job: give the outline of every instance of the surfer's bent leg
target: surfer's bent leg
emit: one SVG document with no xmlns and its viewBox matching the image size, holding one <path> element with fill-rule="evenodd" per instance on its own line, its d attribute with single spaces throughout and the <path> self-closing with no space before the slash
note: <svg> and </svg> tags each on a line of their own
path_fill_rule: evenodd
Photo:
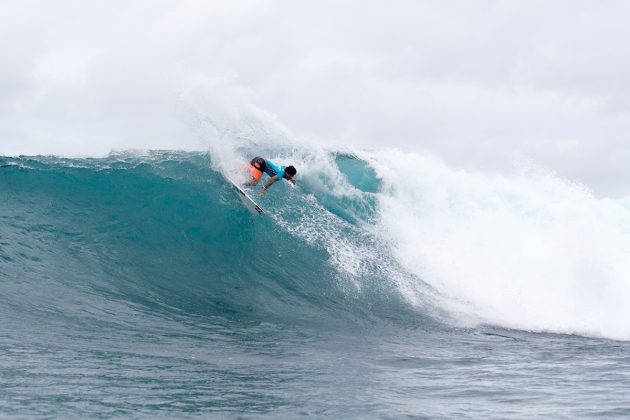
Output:
<svg viewBox="0 0 630 420">
<path fill-rule="evenodd" d="M 245 185 L 257 185 L 261 179 L 266 168 L 266 161 L 261 157 L 254 157 L 250 162 L 250 174 L 252 178 L 251 181 L 246 183 Z"/>
</svg>

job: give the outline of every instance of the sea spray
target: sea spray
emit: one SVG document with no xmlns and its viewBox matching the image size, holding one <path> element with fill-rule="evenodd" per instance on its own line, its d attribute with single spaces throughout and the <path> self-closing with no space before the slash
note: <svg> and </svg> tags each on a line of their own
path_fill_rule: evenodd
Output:
<svg viewBox="0 0 630 420">
<path fill-rule="evenodd" d="M 437 159 L 415 154 L 386 151 L 373 158 L 387 188 L 380 196 L 381 229 L 388 235 L 398 261 L 411 272 L 437 289 L 451 308 L 460 314 L 462 322 L 486 323 L 510 328 L 603 336 L 620 339 L 630 339 L 630 310 L 626 299 L 630 292 L 630 211 L 620 202 L 610 199 L 598 199 L 582 186 L 564 180 L 547 171 L 530 169 L 513 176 L 497 176 L 452 169 Z"/>
</svg>

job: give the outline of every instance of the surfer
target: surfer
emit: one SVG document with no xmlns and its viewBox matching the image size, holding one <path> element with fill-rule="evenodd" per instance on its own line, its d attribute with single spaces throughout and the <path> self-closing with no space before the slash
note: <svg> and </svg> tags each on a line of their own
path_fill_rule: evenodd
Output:
<svg viewBox="0 0 630 420">
<path fill-rule="evenodd" d="M 262 178 L 264 172 L 270 177 L 261 190 L 262 195 L 266 194 L 268 188 L 280 179 L 285 179 L 295 185 L 296 181 L 293 179 L 297 172 L 294 166 L 291 165 L 287 166 L 279 166 L 268 160 L 261 157 L 254 157 L 250 162 L 250 174 L 252 179 L 249 181 L 244 183 L 245 186 L 255 186 Z"/>
</svg>

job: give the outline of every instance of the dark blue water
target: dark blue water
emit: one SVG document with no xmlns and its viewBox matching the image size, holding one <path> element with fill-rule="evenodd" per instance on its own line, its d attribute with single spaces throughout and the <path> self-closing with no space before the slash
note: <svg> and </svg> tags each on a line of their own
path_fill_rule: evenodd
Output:
<svg viewBox="0 0 630 420">
<path fill-rule="evenodd" d="M 454 328 L 427 288 L 427 300 L 410 304 L 396 285 L 400 276 L 409 276 L 387 253 L 369 226 L 379 217 L 375 195 L 381 187 L 372 170 L 351 156 L 338 156 L 335 163 L 362 195 L 338 200 L 303 184 L 294 189 L 275 185 L 267 197 L 259 199 L 268 213 L 262 218 L 248 213 L 206 154 L 157 152 L 143 156 L 115 155 L 101 159 L 65 159 L 50 157 L 0 158 L 0 417 L 92 418 L 107 417 L 185 418 L 190 417 L 297 417 L 303 415 L 338 418 L 605 418 L 630 416 L 630 344 L 622 341 L 510 330 L 484 325 L 473 328 Z M 358 261 L 342 256 L 358 251 L 364 257 Z"/>
</svg>

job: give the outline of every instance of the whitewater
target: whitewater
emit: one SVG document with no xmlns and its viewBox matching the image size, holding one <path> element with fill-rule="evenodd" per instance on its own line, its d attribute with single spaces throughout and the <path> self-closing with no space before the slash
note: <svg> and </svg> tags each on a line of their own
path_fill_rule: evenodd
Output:
<svg viewBox="0 0 630 420">
<path fill-rule="evenodd" d="M 454 169 L 429 154 L 325 146 L 292 140 L 268 142 L 260 129 L 256 137 L 231 133 L 215 134 L 206 151 L 121 151 L 99 157 L 7 156 L 0 158 L 0 315 L 1 415 L 12 417 L 149 417 L 154 418 L 228 416 L 263 417 L 471 417 L 475 418 L 572 417 L 626 417 L 630 411 L 625 392 L 629 384 L 630 312 L 626 303 L 630 290 L 630 206 L 627 201 L 597 198 L 588 189 L 526 164 L 517 174 L 499 176 Z M 298 168 L 297 188 L 278 182 L 265 198 L 250 190 L 267 212 L 254 217 L 242 205 L 224 175 L 244 179 L 243 163 L 258 154 Z"/>
</svg>

